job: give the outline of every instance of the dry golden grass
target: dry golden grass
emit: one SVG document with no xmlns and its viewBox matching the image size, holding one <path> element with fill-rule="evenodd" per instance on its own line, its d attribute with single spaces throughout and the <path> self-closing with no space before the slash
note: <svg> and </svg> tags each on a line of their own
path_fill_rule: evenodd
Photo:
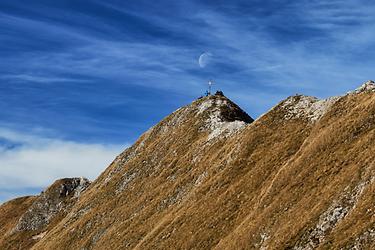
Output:
<svg viewBox="0 0 375 250">
<path fill-rule="evenodd" d="M 42 235 L 55 227 L 66 215 L 76 201 L 77 200 L 74 196 L 74 192 L 66 193 L 68 189 L 64 188 L 72 184 L 71 179 L 61 179 L 56 181 L 39 196 L 25 197 L 12 200 L 0 206 L 0 231 L 1 235 L 0 240 L 0 249 L 30 249 L 40 238 L 35 236 Z M 47 224 L 38 224 L 38 221 L 42 221 L 45 217 L 50 217 Z M 28 229 L 24 227 L 34 225 L 35 229 Z M 20 224 L 20 218 L 24 223 Z M 61 211 L 57 209 L 61 207 Z M 56 210 L 56 212 L 51 211 Z"/>
<path fill-rule="evenodd" d="M 228 122 L 238 119 L 252 121 L 239 108 L 224 97 L 216 96 L 200 99 L 170 115 L 143 135 L 134 145 L 119 156 L 115 160 L 91 186 L 63 219 L 48 229 L 47 235 L 34 245 L 33 249 L 243 249 L 259 249 L 264 246 L 270 249 L 290 249 L 309 245 L 314 248 L 327 249 L 350 248 L 355 245 L 363 249 L 374 249 L 375 213 L 374 179 L 375 173 L 375 93 L 366 92 L 343 97 L 315 124 L 304 118 L 285 119 L 286 110 L 279 105 L 264 116 L 228 137 L 221 137 L 208 141 L 210 131 L 205 130 L 206 122 L 218 106 Z M 199 107 L 209 100 L 215 100 L 216 104 L 201 113 Z M 219 105 L 221 101 L 228 101 L 227 107 Z"/>
<path fill-rule="evenodd" d="M 10 231 L 15 227 L 19 219 L 26 211 L 37 197 L 27 196 L 27 197 L 23 197 L 15 199 L 5 203 L 0 206 L 0 213 L 1 217 L 0 224 L 0 249 L 13 249 L 15 248 L 20 249 L 24 248 L 25 249 L 32 247 L 29 242 L 22 240 L 25 238 L 24 236 L 20 237 L 19 241 L 13 237 L 9 235 Z M 13 246 L 18 245 L 15 247 Z"/>
</svg>

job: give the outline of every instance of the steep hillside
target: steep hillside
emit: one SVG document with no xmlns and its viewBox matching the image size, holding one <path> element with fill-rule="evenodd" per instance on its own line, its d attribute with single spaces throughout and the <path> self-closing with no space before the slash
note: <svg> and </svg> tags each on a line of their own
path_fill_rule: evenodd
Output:
<svg viewBox="0 0 375 250">
<path fill-rule="evenodd" d="M 87 179 L 81 178 L 67 178 L 58 180 L 38 196 L 30 197 L 24 197 L 13 200 L 3 204 L 0 208 L 0 217 L 1 215 L 0 230 L 1 234 L 0 241 L 0 249 L 26 249 L 30 248 L 48 232 L 52 228 L 60 222 L 70 210 L 81 194 L 88 187 L 90 183 Z"/>
<path fill-rule="evenodd" d="M 375 86 L 373 82 L 367 82 L 358 89 L 343 96 L 322 100 L 312 97 L 298 95 L 287 98 L 255 121 L 226 97 L 218 95 L 202 98 L 176 111 L 142 135 L 136 143 L 117 157 L 109 167 L 105 170 L 57 221 L 37 232 L 44 234 L 36 242 L 32 249 L 266 249 L 375 249 L 375 154 Z M 0 212 L 8 217 L 7 227 L 14 231 L 27 225 L 22 223 L 27 213 L 21 210 L 36 204 L 35 198 L 24 198 L 2 205 Z M 10 214 L 10 206 L 20 206 L 20 212 Z M 9 238 L 3 238 L 1 242 L 9 242 Z M 18 224 L 13 218 L 20 218 Z"/>
</svg>

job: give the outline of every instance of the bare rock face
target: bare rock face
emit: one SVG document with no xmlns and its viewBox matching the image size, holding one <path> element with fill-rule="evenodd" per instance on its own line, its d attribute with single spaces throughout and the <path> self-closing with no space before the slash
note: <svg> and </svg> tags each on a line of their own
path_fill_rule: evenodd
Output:
<svg viewBox="0 0 375 250">
<path fill-rule="evenodd" d="M 363 84 L 358 88 L 353 91 L 354 92 L 350 92 L 348 93 L 356 94 L 368 91 L 370 91 L 374 92 L 375 90 L 375 82 L 371 80 L 368 81 Z"/>
<path fill-rule="evenodd" d="M 319 120 L 341 97 L 332 97 L 325 99 L 319 99 L 315 97 L 300 95 L 295 95 L 297 96 L 292 96 L 287 99 L 282 103 L 282 107 L 287 111 L 284 117 L 285 119 L 289 119 L 298 118 L 296 119 L 305 118 L 311 122 L 315 122 Z"/>
<path fill-rule="evenodd" d="M 248 124 L 254 121 L 249 115 L 242 110 L 235 104 L 221 94 L 204 99 L 201 103 L 198 104 L 198 110 L 197 115 L 205 113 L 209 115 L 205 120 L 205 125 L 200 129 L 203 130 L 210 131 L 208 138 L 209 141 L 217 137 L 223 136 L 226 137 L 230 136 L 243 128 Z"/>
<path fill-rule="evenodd" d="M 58 180 L 40 195 L 33 203 L 26 212 L 22 215 L 14 229 L 15 232 L 20 231 L 31 231 L 39 230 L 48 225 L 53 218 L 61 212 L 66 212 L 70 209 L 74 202 L 89 185 L 90 183 L 87 179 L 83 178 L 67 178 L 65 179 Z"/>
</svg>

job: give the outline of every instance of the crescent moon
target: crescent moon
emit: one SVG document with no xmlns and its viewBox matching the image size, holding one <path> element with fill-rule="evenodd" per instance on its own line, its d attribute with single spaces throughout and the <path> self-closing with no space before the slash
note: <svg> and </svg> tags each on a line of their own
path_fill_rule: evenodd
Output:
<svg viewBox="0 0 375 250">
<path fill-rule="evenodd" d="M 207 66 L 212 56 L 213 55 L 209 52 L 206 52 L 202 53 L 199 57 L 198 62 L 200 67 L 203 68 Z"/>
</svg>

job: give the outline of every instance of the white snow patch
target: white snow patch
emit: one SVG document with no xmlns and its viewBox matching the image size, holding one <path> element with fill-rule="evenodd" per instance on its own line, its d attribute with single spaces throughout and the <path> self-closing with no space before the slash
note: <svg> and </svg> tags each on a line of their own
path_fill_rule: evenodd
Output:
<svg viewBox="0 0 375 250">
<path fill-rule="evenodd" d="M 287 109 L 287 113 L 284 117 L 285 119 L 298 118 L 307 118 L 309 121 L 314 122 L 318 120 L 331 108 L 333 104 L 337 102 L 341 97 L 337 96 L 319 100 L 318 98 L 309 96 L 294 96 L 288 98 L 282 105 L 283 108 Z"/>
</svg>

